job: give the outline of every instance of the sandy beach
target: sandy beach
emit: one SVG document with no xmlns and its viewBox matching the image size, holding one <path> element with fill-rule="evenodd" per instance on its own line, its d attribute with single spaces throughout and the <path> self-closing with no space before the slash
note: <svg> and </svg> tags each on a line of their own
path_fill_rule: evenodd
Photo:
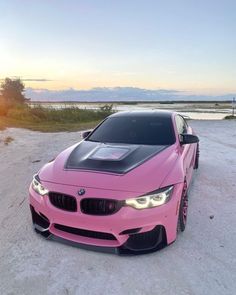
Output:
<svg viewBox="0 0 236 295">
<path fill-rule="evenodd" d="M 195 173 L 189 194 L 189 215 L 187 228 L 185 232 L 179 236 L 175 243 L 158 252 L 152 254 L 134 257 L 120 257 L 115 255 L 92 252 L 46 240 L 35 234 L 32 228 L 28 200 L 28 187 L 34 174 L 42 165 L 50 160 L 65 148 L 81 140 L 81 132 L 43 133 L 20 129 L 7 129 L 0 132 L 0 195 L 1 199 L 0 214 L 0 294 L 20 294 L 24 295 L 41 294 L 150 294 L 199 294 L 230 295 L 235 294 L 236 282 L 236 257 L 235 253 L 236 237 L 236 180 L 236 121 L 219 120 L 211 121 L 195 121 L 189 122 L 195 129 L 200 138 L 200 168 Z M 15 139 L 6 146 L 3 141 L 8 135 Z"/>
</svg>

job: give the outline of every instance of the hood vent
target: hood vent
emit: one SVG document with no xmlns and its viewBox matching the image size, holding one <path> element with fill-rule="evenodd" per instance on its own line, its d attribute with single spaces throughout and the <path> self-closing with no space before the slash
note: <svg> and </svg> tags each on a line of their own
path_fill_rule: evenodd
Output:
<svg viewBox="0 0 236 295">
<path fill-rule="evenodd" d="M 83 141 L 77 145 L 71 153 L 65 165 L 65 169 L 74 170 L 88 170 L 119 174 L 124 174 L 135 168 L 154 156 L 166 148 L 167 146 L 144 145 L 112 144 L 107 144 L 88 141 Z"/>
</svg>

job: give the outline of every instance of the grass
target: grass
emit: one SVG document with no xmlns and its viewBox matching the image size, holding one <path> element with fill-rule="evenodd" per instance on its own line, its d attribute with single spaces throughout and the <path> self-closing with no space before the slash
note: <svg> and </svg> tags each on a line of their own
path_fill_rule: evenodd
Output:
<svg viewBox="0 0 236 295">
<path fill-rule="evenodd" d="M 113 112 L 110 107 L 104 107 L 99 110 L 84 110 L 76 108 L 68 108 L 60 109 L 48 108 L 44 108 L 40 106 L 36 106 L 32 108 L 25 105 L 15 106 L 8 108 L 4 108 L 0 106 L 0 130 L 10 127 L 20 128 L 24 128 L 36 131 L 47 132 L 75 131 L 93 128 L 102 120 Z"/>
<path fill-rule="evenodd" d="M 0 116 L 0 130 L 4 130 L 6 128 L 23 128 L 35 131 L 47 132 L 51 132 L 76 131 L 94 128 L 100 121 L 95 121 L 80 123 L 62 123 L 49 121 L 41 122 L 35 122 L 25 121 L 14 119 L 4 117 Z"/>
</svg>

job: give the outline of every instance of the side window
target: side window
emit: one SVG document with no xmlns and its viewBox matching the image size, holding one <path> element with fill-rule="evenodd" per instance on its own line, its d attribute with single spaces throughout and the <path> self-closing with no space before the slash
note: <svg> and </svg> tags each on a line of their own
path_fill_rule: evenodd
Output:
<svg viewBox="0 0 236 295">
<path fill-rule="evenodd" d="M 177 129 L 179 134 L 186 133 L 187 133 L 187 131 L 188 127 L 186 122 L 185 121 L 181 116 L 177 115 L 175 118 L 176 124 Z"/>
</svg>

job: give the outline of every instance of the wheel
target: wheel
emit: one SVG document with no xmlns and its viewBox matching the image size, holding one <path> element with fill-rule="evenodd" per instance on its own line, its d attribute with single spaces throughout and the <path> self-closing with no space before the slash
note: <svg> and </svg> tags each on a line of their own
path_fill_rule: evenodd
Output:
<svg viewBox="0 0 236 295">
<path fill-rule="evenodd" d="M 194 169 L 198 169 L 199 165 L 199 157 L 200 153 L 199 148 L 199 144 L 197 144 L 196 154 L 195 158 Z"/>
<path fill-rule="evenodd" d="M 188 205 L 187 185 L 185 182 L 182 195 L 180 203 L 179 213 L 178 222 L 177 231 L 179 232 L 183 232 L 185 229 L 187 221 Z"/>
</svg>

